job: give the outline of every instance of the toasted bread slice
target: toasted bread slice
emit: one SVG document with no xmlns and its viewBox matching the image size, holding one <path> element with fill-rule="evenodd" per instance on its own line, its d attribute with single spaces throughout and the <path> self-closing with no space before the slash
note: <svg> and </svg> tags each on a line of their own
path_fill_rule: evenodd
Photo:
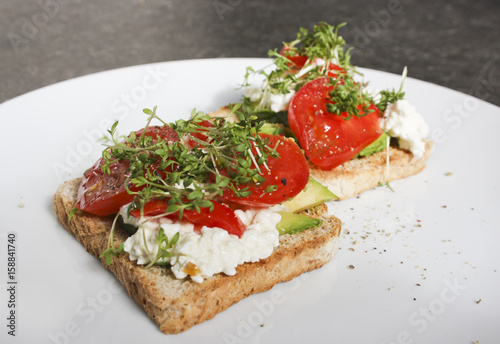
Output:
<svg viewBox="0 0 500 344">
<path fill-rule="evenodd" d="M 309 216 L 323 219 L 323 225 L 319 228 L 307 230 L 298 234 L 280 236 L 280 244 L 269 258 L 253 263 L 247 263 L 239 266 L 234 276 L 219 274 L 206 280 L 200 284 L 187 279 L 183 280 L 176 279 L 167 267 L 144 268 L 129 260 L 128 254 L 120 254 L 108 267 L 102 258 L 103 265 L 114 273 L 127 290 L 130 295 L 156 323 L 164 334 L 179 333 L 207 320 L 249 295 L 269 290 L 277 283 L 288 281 L 305 272 L 321 267 L 332 258 L 340 241 L 341 223 L 339 219 L 328 214 L 327 206 L 323 204 L 306 212 Z M 63 183 L 58 189 L 53 199 L 54 210 L 60 221 L 83 245 L 87 251 L 97 257 L 106 249 L 112 217 L 99 217 L 83 212 L 77 212 L 68 223 L 68 216 L 75 203 L 78 187 L 81 179 L 76 179 Z M 115 231 L 115 242 L 117 246 L 127 238 L 126 232 L 118 227 Z"/>
<path fill-rule="evenodd" d="M 336 195 L 338 200 L 350 198 L 384 183 L 405 178 L 420 172 L 426 167 L 426 163 L 432 152 L 433 146 L 433 142 L 429 140 L 425 140 L 426 146 L 424 155 L 418 159 L 413 157 L 411 152 L 395 147 L 389 147 L 389 155 L 386 149 L 366 157 L 351 160 L 329 171 L 322 170 L 310 163 L 309 165 L 311 177 L 330 189 Z"/>
<path fill-rule="evenodd" d="M 330 189 L 338 198 L 335 200 L 343 200 L 357 195 L 365 191 L 387 182 L 405 178 L 420 172 L 426 167 L 426 163 L 432 152 L 434 144 L 431 140 L 426 139 L 425 154 L 419 158 L 415 158 L 411 152 L 397 147 L 389 146 L 389 157 L 386 149 L 366 157 L 359 158 L 351 160 L 331 170 L 322 170 L 313 164 L 309 163 L 310 175 L 319 182 Z M 214 112 L 209 114 L 212 117 L 224 117 L 234 120 L 228 106 L 224 106 Z"/>
</svg>

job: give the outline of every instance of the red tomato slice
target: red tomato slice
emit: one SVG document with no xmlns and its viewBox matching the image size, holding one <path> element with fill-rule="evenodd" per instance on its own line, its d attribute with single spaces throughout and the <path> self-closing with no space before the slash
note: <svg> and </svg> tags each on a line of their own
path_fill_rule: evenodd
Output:
<svg viewBox="0 0 500 344">
<path fill-rule="evenodd" d="M 287 51 L 291 50 L 286 46 L 285 46 L 280 50 L 280 55 L 284 56 L 289 59 L 292 63 L 289 63 L 288 66 L 295 69 L 295 68 L 300 70 L 305 64 L 307 62 L 308 58 L 307 56 L 299 55 L 292 55 Z"/>
<path fill-rule="evenodd" d="M 77 195 L 77 200 L 75 207 L 98 216 L 106 216 L 118 212 L 121 206 L 132 201 L 134 196 L 127 193 L 124 183 L 130 175 L 128 171 L 129 163 L 125 161 L 119 161 L 110 165 L 110 174 L 103 174 L 101 168 L 105 161 L 101 157 L 94 166 L 86 171 L 80 184 Z"/>
<path fill-rule="evenodd" d="M 93 167 L 89 169 L 85 172 L 77 194 L 77 200 L 75 207 L 95 215 L 102 216 L 110 215 L 118 212 L 121 206 L 131 202 L 135 196 L 127 193 L 125 186 L 125 182 L 131 173 L 128 171 L 129 161 L 117 161 L 110 165 L 110 174 L 104 174 L 101 168 L 105 161 L 101 157 Z M 153 126 L 147 128 L 145 135 L 153 138 L 155 144 L 160 139 L 168 142 L 179 140 L 176 132 L 171 128 L 167 126 Z M 145 129 L 135 132 L 137 137 L 140 137 Z M 128 185 L 133 192 L 139 189 Z"/>
<path fill-rule="evenodd" d="M 321 169 L 330 170 L 355 157 L 360 151 L 378 138 L 382 133 L 379 123 L 379 110 L 373 105 L 369 107 L 375 111 L 360 118 L 353 116 L 349 120 L 345 120 L 347 114 L 340 116 L 329 113 L 326 106 L 329 102 L 329 96 L 328 92 L 332 90 L 334 86 L 328 85 L 329 79 L 325 77 L 313 80 L 305 84 L 291 99 L 288 112 L 288 118 L 290 127 L 297 137 L 300 144 L 308 158 Z"/>
<path fill-rule="evenodd" d="M 282 136 L 265 134 L 261 133 L 260 136 L 269 139 L 269 145 L 274 148 L 279 141 L 279 143 L 276 150 L 280 158 L 269 158 L 267 163 L 268 169 L 263 165 L 259 166 L 265 181 L 259 184 L 248 184 L 240 185 L 238 189 L 243 189 L 247 187 L 251 193 L 248 197 L 238 198 L 232 190 L 228 189 L 224 192 L 222 197 L 224 200 L 243 205 L 254 207 L 267 207 L 272 205 L 279 204 L 296 195 L 304 188 L 308 181 L 309 175 L 309 169 L 305 158 L 301 150 L 293 139 L 287 138 Z M 264 192 L 270 185 L 276 185 L 277 189 L 272 192 Z"/>
<path fill-rule="evenodd" d="M 153 139 L 152 142 L 153 144 L 158 142 L 158 138 L 161 140 L 168 142 L 175 142 L 179 140 L 177 133 L 171 127 L 167 126 L 150 126 L 147 127 L 145 136 L 149 136 Z M 145 129 L 142 129 L 135 132 L 136 137 L 140 137 Z"/>
<path fill-rule="evenodd" d="M 192 136 L 198 139 L 203 141 L 207 141 L 208 137 L 208 136 L 200 132 L 195 132 L 190 134 L 192 135 Z M 213 123 L 207 120 L 205 120 L 198 123 L 199 125 L 207 128 L 216 126 Z M 199 143 L 193 140 L 187 140 L 186 145 L 189 148 L 193 148 Z M 204 129 L 200 130 L 204 132 Z"/>
<path fill-rule="evenodd" d="M 289 48 L 285 45 L 280 52 L 280 55 L 286 56 L 291 62 L 291 63 L 286 64 L 292 69 L 291 72 L 295 73 L 302 69 L 306 63 L 308 59 L 308 57 L 304 55 L 288 55 Z M 326 76 L 337 77 L 338 72 L 345 73 L 344 69 L 337 65 L 330 62 L 328 66 L 328 71 Z M 316 60 L 322 60 L 320 59 L 316 59 L 312 62 L 320 62 Z M 324 60 L 323 63 L 324 65 Z"/>
<path fill-rule="evenodd" d="M 245 227 L 240 218 L 226 205 L 216 201 L 213 202 L 214 208 L 212 212 L 207 208 L 200 208 L 200 214 L 195 210 L 183 210 L 183 219 L 192 223 L 197 227 L 201 228 L 202 226 L 213 227 L 217 227 L 226 230 L 229 234 L 233 234 L 241 237 L 245 229 Z M 144 216 L 151 216 L 160 215 L 166 212 L 168 205 L 168 199 L 157 199 L 149 202 L 144 205 Z M 179 218 L 179 212 L 171 213 L 167 217 L 174 220 Z M 139 217 L 141 212 L 138 208 L 130 212 L 132 216 Z"/>
<path fill-rule="evenodd" d="M 335 78 L 337 77 L 338 73 L 344 74 L 346 73 L 344 69 L 336 64 L 330 63 L 328 67 L 329 72 L 328 70 L 327 76 Z"/>
</svg>

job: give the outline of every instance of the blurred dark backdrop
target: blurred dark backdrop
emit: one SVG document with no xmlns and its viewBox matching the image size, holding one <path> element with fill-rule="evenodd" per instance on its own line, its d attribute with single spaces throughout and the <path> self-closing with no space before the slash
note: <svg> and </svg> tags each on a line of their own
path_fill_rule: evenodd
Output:
<svg viewBox="0 0 500 344">
<path fill-rule="evenodd" d="M 181 0 L 0 0 L 0 102 L 47 85 L 79 76 L 110 69 L 140 64 L 186 59 L 226 57 L 266 57 L 269 49 L 279 47 L 282 41 L 292 40 L 300 26 L 310 27 L 320 21 L 336 24 L 346 21 L 349 25 L 340 32 L 354 50 L 352 54 L 355 65 L 399 74 L 405 65 L 409 67 L 409 76 L 444 86 L 475 96 L 500 106 L 500 0 L 453 0 L 442 1 L 428 0 L 340 1 L 336 0 L 302 1 L 209 0 L 205 1 Z"/>
</svg>

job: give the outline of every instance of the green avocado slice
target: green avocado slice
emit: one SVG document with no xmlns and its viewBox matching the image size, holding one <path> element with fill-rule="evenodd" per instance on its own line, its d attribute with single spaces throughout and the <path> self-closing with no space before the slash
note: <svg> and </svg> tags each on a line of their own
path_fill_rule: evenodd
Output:
<svg viewBox="0 0 500 344">
<path fill-rule="evenodd" d="M 329 201 L 337 197 L 334 193 L 317 181 L 310 177 L 308 182 L 303 190 L 297 195 L 293 198 L 283 203 L 284 206 L 291 212 L 296 213 L 313 207 L 318 205 Z"/>
<path fill-rule="evenodd" d="M 387 133 L 383 132 L 383 134 L 379 136 L 376 140 L 362 150 L 357 156 L 358 157 L 365 157 L 381 151 L 386 148 L 387 144 L 387 138 L 390 137 Z"/>
<path fill-rule="evenodd" d="M 282 218 L 276 227 L 280 234 L 280 235 L 287 234 L 296 234 L 301 232 L 307 229 L 314 228 L 321 226 L 323 222 L 321 219 L 312 218 L 306 215 L 289 212 L 280 212 Z"/>
</svg>

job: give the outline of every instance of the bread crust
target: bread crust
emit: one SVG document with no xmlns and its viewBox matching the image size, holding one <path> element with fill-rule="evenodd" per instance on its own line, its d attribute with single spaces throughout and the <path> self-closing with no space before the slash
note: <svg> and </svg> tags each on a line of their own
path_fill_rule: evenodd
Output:
<svg viewBox="0 0 500 344">
<path fill-rule="evenodd" d="M 322 205 L 308 211 L 308 215 L 323 219 L 323 225 L 319 228 L 308 230 L 298 234 L 280 236 L 280 244 L 269 258 L 253 263 L 248 263 L 238 266 L 234 276 L 219 274 L 206 280 L 200 284 L 187 279 L 181 280 L 175 278 L 168 268 L 160 267 L 145 268 L 129 260 L 128 254 L 121 254 L 108 265 L 101 259 L 103 265 L 115 274 L 118 279 L 125 287 L 130 295 L 144 310 L 165 334 L 179 333 L 212 318 L 218 313 L 252 294 L 269 290 L 278 283 L 290 280 L 303 273 L 321 267 L 332 258 L 340 241 L 341 221 L 328 213 L 327 205 Z M 68 231 L 72 233 L 88 252 L 97 257 L 107 248 L 108 237 L 112 222 L 112 217 L 99 217 L 83 212 L 77 212 L 68 223 L 68 216 L 75 203 L 77 191 L 81 178 L 62 183 L 53 198 L 54 210 L 59 220 Z M 115 231 L 115 246 L 127 239 L 127 233 L 119 227 Z"/>
</svg>

